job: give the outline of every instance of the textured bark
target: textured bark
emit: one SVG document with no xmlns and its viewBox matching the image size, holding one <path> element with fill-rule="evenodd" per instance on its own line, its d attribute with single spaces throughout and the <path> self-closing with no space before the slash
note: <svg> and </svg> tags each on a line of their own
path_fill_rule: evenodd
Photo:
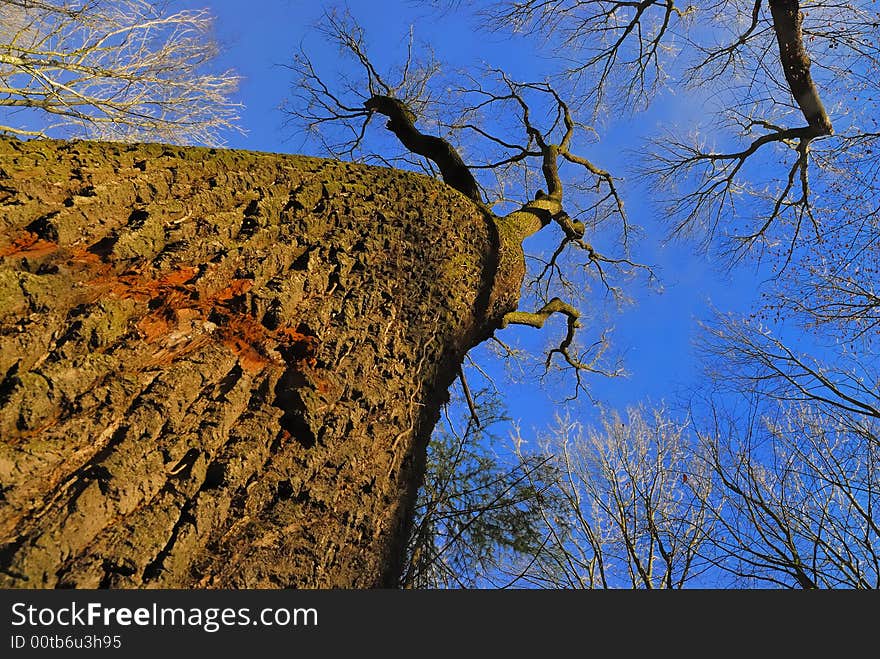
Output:
<svg viewBox="0 0 880 659">
<path fill-rule="evenodd" d="M 304 157 L 151 145 L 1 140 L 0 162 L 0 587 L 377 587 L 394 585 L 415 491 L 423 474 L 425 446 L 465 351 L 486 337 L 517 304 L 523 255 L 471 201 L 442 183 L 415 174 Z"/>
</svg>

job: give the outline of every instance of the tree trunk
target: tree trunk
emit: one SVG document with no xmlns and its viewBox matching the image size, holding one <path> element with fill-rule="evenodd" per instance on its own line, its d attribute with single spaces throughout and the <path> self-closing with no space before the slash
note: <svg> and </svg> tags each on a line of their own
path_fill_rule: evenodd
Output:
<svg viewBox="0 0 880 659">
<path fill-rule="evenodd" d="M 517 302 L 522 273 L 522 251 L 501 249 L 495 223 L 462 195 L 434 179 L 399 171 L 297 156 L 152 145 L 0 140 L 0 573 L 0 586 L 37 588 L 384 587 L 395 585 L 416 489 L 422 479 L 426 444 L 465 351 L 488 336 Z"/>
</svg>

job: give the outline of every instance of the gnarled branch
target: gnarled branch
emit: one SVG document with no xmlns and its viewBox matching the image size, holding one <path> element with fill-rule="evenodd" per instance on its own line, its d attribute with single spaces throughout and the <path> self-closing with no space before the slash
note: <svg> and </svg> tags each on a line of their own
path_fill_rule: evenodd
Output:
<svg viewBox="0 0 880 659">
<path fill-rule="evenodd" d="M 427 158 L 434 162 L 438 167 L 445 183 L 462 193 L 481 206 L 482 200 L 479 186 L 461 157 L 452 145 L 446 139 L 424 134 L 415 127 L 416 116 L 401 100 L 383 95 L 374 95 L 364 103 L 366 110 L 377 112 L 389 118 L 385 127 L 392 132 L 409 151 Z"/>
<path fill-rule="evenodd" d="M 549 317 L 555 313 L 563 314 L 567 320 L 567 331 L 565 336 L 557 347 L 551 349 L 547 354 L 545 362 L 545 372 L 550 368 L 554 355 L 558 354 L 574 370 L 576 381 L 575 393 L 572 398 L 576 397 L 578 390 L 586 390 L 582 382 L 582 372 L 610 374 L 597 368 L 596 364 L 606 344 L 606 338 L 604 334 L 596 343 L 599 348 L 597 355 L 591 362 L 585 362 L 571 352 L 576 332 L 582 326 L 580 322 L 580 313 L 575 307 L 555 297 L 536 312 L 514 311 L 504 315 L 501 325 L 502 329 L 510 325 L 523 325 L 541 329 Z"/>
</svg>

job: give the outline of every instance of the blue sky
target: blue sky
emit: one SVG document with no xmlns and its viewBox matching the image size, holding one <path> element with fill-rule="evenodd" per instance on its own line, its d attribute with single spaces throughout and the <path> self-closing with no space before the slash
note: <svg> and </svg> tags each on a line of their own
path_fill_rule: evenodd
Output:
<svg viewBox="0 0 880 659">
<path fill-rule="evenodd" d="M 661 98 L 650 114 L 611 121 L 600 127 L 600 143 L 591 146 L 591 156 L 615 174 L 624 177 L 622 192 L 631 219 L 645 230 L 633 250 L 636 260 L 657 266 L 663 292 L 639 285 L 626 290 L 636 303 L 611 317 L 614 345 L 622 354 L 629 377 L 611 380 L 597 377 L 591 381 L 591 393 L 596 400 L 613 407 L 672 398 L 678 391 L 699 385 L 699 369 L 692 343 L 698 332 L 698 321 L 709 318 L 712 307 L 722 311 L 746 311 L 757 297 L 758 278 L 753 268 L 743 267 L 729 273 L 685 243 L 663 244 L 666 230 L 659 220 L 660 210 L 630 170 L 635 133 L 655 127 L 672 113 L 699 112 L 692 99 Z M 291 125 L 286 127 L 280 105 L 290 91 L 291 72 L 284 67 L 302 44 L 318 67 L 330 75 L 338 64 L 339 53 L 311 28 L 329 3 L 283 0 L 195 2 L 183 6 L 209 7 L 217 18 L 217 35 L 224 46 L 220 64 L 235 68 L 243 78 L 239 98 L 245 105 L 241 115 L 247 134 L 229 136 L 229 147 L 273 152 L 309 153 L 309 147 Z M 355 0 L 348 5 L 366 32 L 372 55 L 382 64 L 384 43 L 399 45 L 413 24 L 416 38 L 431 43 L 438 58 L 450 63 L 450 68 L 476 65 L 483 61 L 514 71 L 522 78 L 538 77 L 553 64 L 533 54 L 526 43 L 511 49 L 509 39 L 476 31 L 472 21 L 452 11 L 441 17 L 404 0 L 369 2 Z M 553 403 L 568 393 L 540 387 L 533 381 L 509 386 L 511 413 L 523 421 L 523 428 L 543 427 L 552 421 Z M 499 337 L 538 350 L 564 330 L 560 319 L 540 332 L 525 327 L 506 330 Z M 589 404 L 580 410 L 588 420 L 592 414 Z M 504 383 L 502 372 L 497 370 L 499 385 Z"/>
</svg>

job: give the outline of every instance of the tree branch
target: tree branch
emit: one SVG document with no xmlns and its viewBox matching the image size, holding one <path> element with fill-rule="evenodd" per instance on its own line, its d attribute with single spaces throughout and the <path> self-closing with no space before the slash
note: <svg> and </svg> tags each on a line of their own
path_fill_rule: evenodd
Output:
<svg viewBox="0 0 880 659">
<path fill-rule="evenodd" d="M 483 202 L 479 186 L 459 154 L 449 142 L 442 138 L 424 134 L 415 127 L 416 116 L 401 100 L 383 95 L 374 95 L 363 104 L 366 109 L 389 117 L 385 127 L 392 132 L 408 150 L 418 155 L 428 158 L 437 164 L 444 182 L 482 206 Z"/>
<path fill-rule="evenodd" d="M 811 62 L 804 45 L 802 27 L 803 15 L 800 11 L 799 0 L 770 0 L 769 3 L 780 53 L 780 61 L 791 92 L 809 125 L 815 132 L 815 137 L 833 134 L 833 127 L 824 107 L 810 73 Z"/>
</svg>

